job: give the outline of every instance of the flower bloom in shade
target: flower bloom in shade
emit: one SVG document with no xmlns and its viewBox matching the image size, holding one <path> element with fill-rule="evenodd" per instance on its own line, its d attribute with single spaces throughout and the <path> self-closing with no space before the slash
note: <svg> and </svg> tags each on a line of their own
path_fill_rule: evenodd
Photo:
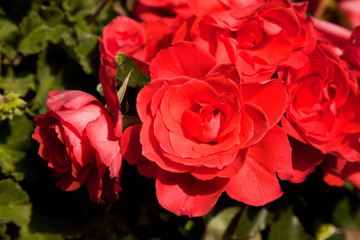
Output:
<svg viewBox="0 0 360 240">
<path fill-rule="evenodd" d="M 342 63 L 334 50 L 330 45 L 320 43 L 312 54 L 308 63 L 303 67 L 297 70 L 292 69 L 288 69 L 284 72 L 279 73 L 283 75 L 288 87 L 290 99 L 289 105 L 283 118 L 281 124 L 288 134 L 296 139 L 312 146 L 319 150 L 324 154 L 330 153 L 336 156 L 353 161 L 360 160 L 359 150 L 353 146 L 358 146 L 358 138 L 352 136 L 359 133 L 360 128 L 359 108 L 360 104 L 359 91 L 356 80 L 353 79 Z"/>
<path fill-rule="evenodd" d="M 238 1 L 216 0 L 207 1 L 193 0 L 189 0 L 188 3 L 195 16 L 187 20 L 174 38 L 173 42 L 184 41 L 192 41 L 208 50 L 216 58 L 218 62 L 227 62 L 236 63 L 236 67 L 242 76 L 242 80 L 247 79 L 251 81 L 260 81 L 269 79 L 279 66 L 284 65 L 299 67 L 306 63 L 308 59 L 308 55 L 314 48 L 316 41 L 312 24 L 305 16 L 306 4 L 301 3 L 293 4 L 289 1 L 284 0 L 256 1 Z"/>
<path fill-rule="evenodd" d="M 344 159 L 331 155 L 327 155 L 324 162 L 322 166 L 323 174 L 323 179 L 328 185 L 333 186 L 342 187 L 344 183 L 344 179 L 350 182 L 360 190 L 360 162 L 350 162 Z"/>
<path fill-rule="evenodd" d="M 116 68 L 116 63 L 115 56 L 120 52 L 129 56 L 134 62 L 144 73 L 148 73 L 148 64 L 160 49 L 169 46 L 172 36 L 172 31 L 169 26 L 160 20 L 156 20 L 149 22 L 138 22 L 130 18 L 123 16 L 118 16 L 103 28 L 103 37 L 100 41 L 99 49 L 102 61 L 106 65 Z"/>
<path fill-rule="evenodd" d="M 61 91 L 53 90 L 48 93 L 49 98 L 46 103 L 49 108 L 46 113 L 38 115 L 34 120 L 35 130 L 32 136 L 40 145 L 38 153 L 41 157 L 47 161 L 54 177 L 59 179 L 55 184 L 61 189 L 67 191 L 72 191 L 78 189 L 83 183 L 86 186 L 90 199 L 98 202 L 100 197 L 109 201 L 115 201 L 119 198 L 117 193 L 120 189 L 119 181 L 122 159 L 120 148 L 121 122 L 121 115 L 117 99 L 113 99 L 109 93 L 113 92 L 112 87 L 114 86 L 110 80 L 111 76 L 115 76 L 113 70 L 109 67 L 102 66 L 100 72 L 108 71 L 108 79 L 103 78 L 105 75 L 100 76 L 104 90 L 108 103 L 109 108 L 114 110 L 113 118 L 104 106 L 95 98 L 91 95 L 81 91 L 71 90 L 65 90 Z"/>
<path fill-rule="evenodd" d="M 255 206 L 263 205 L 278 198 L 283 194 L 277 178 L 288 179 L 292 176 L 291 149 L 285 132 L 276 125 L 285 111 L 288 101 L 286 88 L 282 81 L 276 79 L 262 83 L 241 83 L 234 64 L 217 64 L 214 57 L 204 49 L 189 42 L 182 42 L 159 52 L 150 65 L 151 81 L 139 93 L 137 99 L 137 110 L 142 123 L 126 129 L 121 140 L 125 159 L 131 164 L 137 164 L 140 173 L 156 178 L 156 192 L 159 203 L 165 208 L 178 215 L 199 216 L 206 214 L 214 205 L 222 192 L 226 191 L 231 198 Z M 138 152 L 141 146 L 142 152 Z"/>
<path fill-rule="evenodd" d="M 339 0 L 341 1 L 337 1 L 337 8 L 345 13 L 346 16 L 352 27 L 355 28 L 355 27 L 360 25 L 360 0 Z"/>
</svg>

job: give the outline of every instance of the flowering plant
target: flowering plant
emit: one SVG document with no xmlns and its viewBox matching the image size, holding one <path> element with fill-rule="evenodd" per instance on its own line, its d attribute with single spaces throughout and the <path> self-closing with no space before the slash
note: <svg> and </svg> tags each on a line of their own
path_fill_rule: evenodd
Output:
<svg viewBox="0 0 360 240">
<path fill-rule="evenodd" d="M 18 235 L 20 239 L 41 236 L 61 239 L 65 237 L 110 239 L 115 234 L 116 239 L 171 238 L 232 239 L 336 239 L 350 233 L 348 228 L 360 228 L 360 194 L 360 31 L 356 19 L 358 13 L 346 7 L 347 3 L 340 1 L 334 12 L 344 14 L 344 18 L 331 20 L 324 2 L 293 2 L 289 0 L 183 0 L 152 0 L 124 1 L 103 1 L 98 5 L 92 1 L 34 2 L 18 27 L 11 19 L 16 19 L 12 6 L 0 4 L 5 17 L 0 19 L 0 37 L 5 66 L 0 109 L 1 116 L 0 165 L 4 180 L 0 180 L 0 187 L 14 192 L 25 205 L 24 215 L 0 212 L 1 236 L 8 237 Z M 89 221 L 81 227 L 77 225 L 72 232 L 41 230 L 41 219 L 51 218 L 53 206 L 40 197 L 46 190 L 65 216 L 79 213 L 72 204 L 83 206 L 82 219 Z M 39 166 L 32 169 L 33 158 L 39 158 Z M 3 202 L 11 209 L 10 198 L 5 195 Z M 103 225 L 98 232 L 88 229 L 95 225 Z M 39 172 L 50 173 L 35 177 L 30 174 Z M 348 1 L 360 8 L 360 1 Z M 30 61 L 37 56 L 36 67 Z M 11 223 L 19 227 L 13 231 Z"/>
</svg>

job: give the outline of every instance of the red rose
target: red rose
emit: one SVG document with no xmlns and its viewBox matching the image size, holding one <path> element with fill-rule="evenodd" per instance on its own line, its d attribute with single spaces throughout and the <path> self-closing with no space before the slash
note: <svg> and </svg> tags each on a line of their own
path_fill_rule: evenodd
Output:
<svg viewBox="0 0 360 240">
<path fill-rule="evenodd" d="M 146 23 L 140 23 L 130 18 L 122 16 L 118 16 L 114 20 L 104 27 L 103 32 L 103 39 L 100 39 L 100 44 L 99 49 L 103 63 L 116 68 L 115 56 L 120 52 L 129 56 L 144 73 L 148 73 L 148 64 L 157 53 L 161 49 L 168 46 L 171 42 L 172 32 L 169 26 L 160 20 L 153 21 Z"/>
<path fill-rule="evenodd" d="M 240 84 L 240 80 L 233 65 L 216 64 L 215 59 L 204 49 L 188 42 L 183 42 L 161 51 L 151 63 L 150 68 L 152 80 L 140 92 L 137 98 L 137 108 L 142 124 L 126 129 L 122 139 L 125 160 L 132 164 L 138 163 L 139 171 L 148 176 L 156 177 L 156 186 L 157 198 L 162 206 L 178 215 L 201 216 L 209 211 L 224 190 L 232 198 L 252 205 L 263 205 L 281 196 L 282 192 L 276 175 L 283 179 L 292 175 L 290 154 L 291 150 L 285 132 L 276 125 L 282 115 L 287 104 L 287 91 L 282 81 L 274 80 L 263 83 Z M 133 146 L 142 146 L 142 156 Z M 144 172 L 145 166 L 150 168 Z"/>
<path fill-rule="evenodd" d="M 98 202 L 100 197 L 112 201 L 116 201 L 118 197 L 117 192 L 120 190 L 119 181 L 122 158 L 120 150 L 121 120 L 121 116 L 117 99 L 112 98 L 113 90 L 113 84 L 110 78 L 115 76 L 111 68 L 102 66 L 100 78 L 105 92 L 109 109 L 112 111 L 113 119 L 109 114 L 105 107 L 93 96 L 81 91 L 69 90 L 60 91 L 54 90 L 49 92 L 49 98 L 46 103 L 49 109 L 46 113 L 38 115 L 34 121 L 36 127 L 32 136 L 40 145 L 38 154 L 48 162 L 48 166 L 52 168 L 53 177 L 59 178 L 56 184 L 60 189 L 67 191 L 72 191 L 78 189 L 83 183 L 87 188 L 90 199 Z M 106 70 L 107 72 L 108 79 L 104 78 Z"/>
<path fill-rule="evenodd" d="M 299 140 L 315 147 L 325 154 L 332 153 L 343 157 L 354 155 L 349 148 L 338 147 L 342 142 L 346 141 L 348 134 L 358 133 L 360 129 L 359 109 L 360 105 L 359 91 L 356 82 L 349 77 L 349 74 L 343 66 L 333 48 L 327 45 L 321 44 L 317 48 L 312 54 L 308 63 L 303 67 L 297 70 L 292 69 L 288 69 L 285 75 L 290 97 L 290 103 L 282 122 L 283 128 L 292 136 Z"/>
<path fill-rule="evenodd" d="M 189 5 L 196 17 L 188 20 L 183 26 L 175 38 L 173 42 L 185 40 L 194 42 L 204 47 L 215 56 L 218 61 L 235 63 L 242 76 L 250 80 L 254 80 L 258 81 L 269 78 L 276 70 L 279 65 L 287 65 L 299 67 L 307 61 L 307 54 L 311 52 L 315 45 L 315 41 L 312 25 L 305 17 L 304 4 L 300 4 L 292 5 L 291 2 L 285 0 L 255 1 L 239 1 L 213 0 L 205 2 L 198 0 L 189 0 Z"/>
</svg>

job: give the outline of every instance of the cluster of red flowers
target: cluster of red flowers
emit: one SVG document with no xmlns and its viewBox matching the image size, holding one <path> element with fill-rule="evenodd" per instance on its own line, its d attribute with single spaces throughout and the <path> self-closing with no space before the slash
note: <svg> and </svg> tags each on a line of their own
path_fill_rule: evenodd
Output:
<svg viewBox="0 0 360 240">
<path fill-rule="evenodd" d="M 324 179 L 330 185 L 341 186 L 346 179 L 360 188 L 360 27 L 351 31 L 328 22 L 306 16 L 307 2 L 293 3 L 288 0 L 253 0 L 249 1 L 231 0 L 139 0 L 133 10 L 131 18 L 120 15 L 104 28 L 99 50 L 101 55 L 100 78 L 107 104 L 106 108 L 91 95 L 78 91 L 51 91 L 47 103 L 49 110 L 35 119 L 36 128 L 33 136 L 40 144 L 39 154 L 48 161 L 61 189 L 74 190 L 85 182 L 91 199 L 97 201 L 101 198 L 116 200 L 119 189 L 122 156 L 129 164 L 136 164 L 140 174 L 156 179 L 156 193 L 159 203 L 165 208 L 178 215 L 199 216 L 206 214 L 224 191 L 233 199 L 254 206 L 264 205 L 280 197 L 283 192 L 278 179 L 300 183 L 319 166 L 323 169 Z M 115 86 L 115 57 L 118 52 L 128 55 L 142 71 L 150 76 L 151 81 L 142 88 L 137 97 L 137 112 L 142 123 L 126 128 L 123 134 L 120 107 Z"/>
</svg>

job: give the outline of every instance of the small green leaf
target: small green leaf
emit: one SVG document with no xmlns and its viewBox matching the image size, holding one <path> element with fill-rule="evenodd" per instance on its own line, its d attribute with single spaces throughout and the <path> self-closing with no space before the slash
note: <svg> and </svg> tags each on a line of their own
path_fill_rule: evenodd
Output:
<svg viewBox="0 0 360 240">
<path fill-rule="evenodd" d="M 63 0 L 62 2 L 62 6 L 63 8 L 66 12 L 67 16 L 70 21 L 75 22 L 81 20 L 83 20 L 93 12 L 96 8 L 98 1 L 94 0 Z"/>
<path fill-rule="evenodd" d="M 333 235 L 334 235 L 336 231 L 336 227 L 332 224 L 321 224 L 316 234 L 316 240 L 325 240 L 329 238 Z"/>
<path fill-rule="evenodd" d="M 44 24 L 44 23 L 39 14 L 35 11 L 31 11 L 28 16 L 27 16 L 23 18 L 21 23 L 20 24 L 20 28 L 21 32 L 25 35 L 29 34 L 30 32 L 39 27 L 39 26 Z"/>
<path fill-rule="evenodd" d="M 28 226 L 25 226 L 20 229 L 20 232 L 18 240 L 61 240 L 66 239 L 59 234 L 48 233 L 36 232 L 32 232 L 29 228 Z"/>
<path fill-rule="evenodd" d="M 12 61 L 14 60 L 17 54 L 17 52 L 15 48 L 9 44 L 5 43 L 3 44 L 5 45 L 1 45 L 1 53 L 4 55 L 3 58 L 7 58 L 11 60 Z"/>
<path fill-rule="evenodd" d="M 0 127 L 0 164 L 1 172 L 6 176 L 11 176 L 19 181 L 24 179 L 24 168 L 21 161 L 23 160 L 26 155 L 26 153 L 31 145 L 30 135 L 33 131 L 33 126 L 32 121 L 23 115 L 23 116 L 14 117 L 14 119 L 10 121 L 10 120 L 1 122 Z"/>
<path fill-rule="evenodd" d="M 128 85 L 131 87 L 138 87 L 142 88 L 144 85 L 150 81 L 150 78 L 141 71 L 134 63 L 129 57 L 122 53 L 118 53 L 116 57 L 117 66 L 116 71 L 116 78 L 119 82 L 123 83 L 131 70 L 133 72 L 132 73 L 129 79 L 129 81 Z"/>
<path fill-rule="evenodd" d="M 93 71 L 92 69 L 92 65 L 91 60 L 95 58 L 90 57 L 92 56 L 90 55 L 98 54 L 97 50 L 98 42 L 97 38 L 95 35 L 91 34 L 85 34 L 80 37 L 78 44 L 74 49 L 77 56 L 79 60 L 79 62 L 83 69 L 87 74 L 89 74 Z"/>
<path fill-rule="evenodd" d="M 56 27 L 57 25 L 62 23 L 65 17 L 63 11 L 56 7 L 50 6 L 41 6 L 40 9 L 40 15 L 41 17 L 48 26 L 52 27 Z"/>
<path fill-rule="evenodd" d="M 48 28 L 47 32 L 46 33 L 46 39 L 50 41 L 55 44 L 59 43 L 61 39 L 65 39 L 63 38 L 63 34 L 67 34 L 67 26 L 63 24 L 60 24 L 55 27 L 51 28 Z"/>
<path fill-rule="evenodd" d="M 5 91 L 13 91 L 23 97 L 30 91 L 28 90 L 35 90 L 35 75 L 31 73 L 25 72 L 18 72 L 16 76 L 13 67 L 8 67 L 6 72 L 6 76 L 1 78 L 3 79 L 0 82 L 0 88 L 4 90 Z"/>
<path fill-rule="evenodd" d="M 335 206 L 332 212 L 332 220 L 334 224 L 342 228 L 351 229 L 355 229 L 360 227 L 360 213 L 359 198 L 352 194 L 348 193 L 349 194 L 343 194 L 340 199 L 336 202 Z"/>
<path fill-rule="evenodd" d="M 273 218 L 273 214 L 265 207 L 252 207 L 248 206 L 245 210 L 236 228 L 235 232 L 237 237 L 241 239 L 244 239 L 248 238 L 253 237 L 259 232 L 265 229 L 269 224 Z"/>
<path fill-rule="evenodd" d="M 25 55 L 37 54 L 38 53 L 43 50 L 47 47 L 47 31 L 50 29 L 45 25 L 43 24 L 34 29 L 26 35 L 25 36 L 20 42 L 18 46 L 18 51 Z"/>
<path fill-rule="evenodd" d="M 287 239 L 296 240 L 304 240 L 311 239 L 311 238 L 305 231 L 302 225 L 297 217 L 293 214 L 292 207 L 288 206 L 284 206 L 286 207 L 282 209 L 279 209 L 278 214 L 274 219 L 271 225 L 270 224 L 270 229 L 268 237 L 268 240 L 289 240 Z"/>
<path fill-rule="evenodd" d="M 0 40 L 6 39 L 6 37 L 7 37 L 13 33 L 18 31 L 18 28 L 16 24 L 6 19 L 2 18 L 0 18 Z"/>
<path fill-rule="evenodd" d="M 230 207 L 225 209 L 220 212 L 210 220 L 206 227 L 204 235 L 204 239 L 209 240 L 213 240 L 222 239 L 231 222 L 237 214 L 241 211 L 241 207 L 240 206 L 236 206 L 234 207 Z"/>
<path fill-rule="evenodd" d="M 31 205 L 29 201 L 29 198 L 26 193 L 21 188 L 19 184 L 10 179 L 0 180 L 0 223 L 6 223 L 13 222 L 19 226 L 24 226 L 30 222 L 31 209 Z"/>
<path fill-rule="evenodd" d="M 47 111 L 46 101 L 47 99 L 47 95 L 49 91 L 55 89 L 59 89 L 59 90 L 64 88 L 62 82 L 62 76 L 63 72 L 62 69 L 58 69 L 61 65 L 55 66 L 49 64 L 47 57 L 47 52 L 40 52 L 37 64 L 37 68 L 36 77 L 39 83 L 37 90 L 36 95 L 32 102 L 33 104 L 31 110 L 35 111 L 38 110 L 42 113 Z"/>
<path fill-rule="evenodd" d="M 130 77 L 133 70 L 133 69 L 129 71 L 128 75 L 125 79 L 120 88 L 118 91 L 118 95 L 119 103 L 121 104 L 122 101 L 125 95 L 129 80 Z"/>
</svg>

